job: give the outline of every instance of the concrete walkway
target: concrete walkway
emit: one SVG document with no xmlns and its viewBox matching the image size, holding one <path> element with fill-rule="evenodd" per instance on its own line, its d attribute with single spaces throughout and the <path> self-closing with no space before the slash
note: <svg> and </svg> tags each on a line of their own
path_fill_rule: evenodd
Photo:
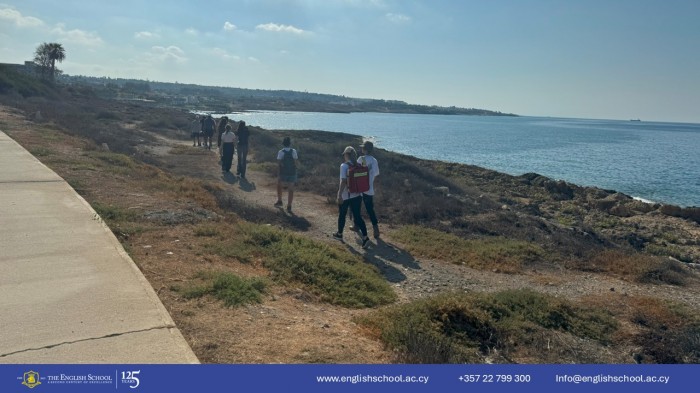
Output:
<svg viewBox="0 0 700 393">
<path fill-rule="evenodd" d="M 0 363 L 198 363 L 197 359 L 150 285 L 112 233 L 86 201 L 75 192 L 65 181 L 5 134 L 0 131 Z"/>
</svg>

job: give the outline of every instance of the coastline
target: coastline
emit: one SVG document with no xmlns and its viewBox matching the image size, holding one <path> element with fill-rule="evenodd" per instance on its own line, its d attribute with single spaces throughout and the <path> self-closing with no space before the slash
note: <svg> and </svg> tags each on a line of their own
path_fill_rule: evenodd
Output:
<svg viewBox="0 0 700 393">
<path fill-rule="evenodd" d="M 428 160 L 432 159 L 479 166 L 516 176 L 529 172 L 536 172 L 554 179 L 561 179 L 574 184 L 615 190 L 656 203 L 669 204 L 685 207 L 698 207 L 700 190 L 692 180 L 693 170 L 688 169 L 697 159 L 690 147 L 700 142 L 695 136 L 677 150 L 677 154 L 660 164 L 653 160 L 640 158 L 658 156 L 658 138 L 645 130 L 628 130 L 626 122 L 618 121 L 612 123 L 575 119 L 552 119 L 525 117 L 501 120 L 492 117 L 462 116 L 454 118 L 396 114 L 353 114 L 349 117 L 317 112 L 266 112 L 228 114 L 229 118 L 246 120 L 247 124 L 273 130 L 287 130 L 291 133 L 301 130 L 319 130 L 360 135 L 373 141 L 376 146 Z M 663 142 L 663 149 L 673 149 L 678 143 Z M 606 131 L 609 126 L 615 127 L 613 132 Z"/>
</svg>

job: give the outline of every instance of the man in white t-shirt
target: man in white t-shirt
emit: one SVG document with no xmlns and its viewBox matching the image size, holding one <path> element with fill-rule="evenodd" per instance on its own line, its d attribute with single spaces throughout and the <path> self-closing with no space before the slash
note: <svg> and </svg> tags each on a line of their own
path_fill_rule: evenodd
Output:
<svg viewBox="0 0 700 393">
<path fill-rule="evenodd" d="M 360 147 L 363 155 L 358 158 L 358 161 L 363 165 L 368 167 L 369 171 L 369 177 L 370 187 L 368 191 L 362 194 L 362 199 L 371 222 L 373 226 L 373 235 L 376 240 L 380 236 L 379 232 L 378 221 L 375 213 L 374 206 L 375 184 L 376 179 L 379 175 L 379 167 L 378 162 L 375 157 L 372 156 L 373 150 L 373 143 L 369 141 L 365 141 Z"/>
</svg>

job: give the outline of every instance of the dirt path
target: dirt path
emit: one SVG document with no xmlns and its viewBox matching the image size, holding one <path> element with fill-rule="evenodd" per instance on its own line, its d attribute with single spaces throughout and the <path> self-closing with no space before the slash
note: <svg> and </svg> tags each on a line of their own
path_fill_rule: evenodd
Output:
<svg viewBox="0 0 700 393">
<path fill-rule="evenodd" d="M 651 296 L 682 302 L 695 309 L 700 309 L 700 292 L 696 286 L 682 288 L 666 285 L 647 285 L 627 282 L 603 275 L 568 271 L 563 269 L 552 271 L 536 271 L 523 274 L 503 274 L 478 270 L 434 260 L 418 260 L 405 251 L 400 244 L 391 239 L 391 227 L 382 226 L 382 238 L 378 241 L 373 238 L 370 248 L 366 250 L 361 249 L 360 238 L 345 229 L 345 245 L 350 252 L 360 255 L 369 263 L 375 265 L 386 279 L 393 284 L 401 300 L 406 301 L 451 291 L 479 291 L 486 292 L 510 289 L 525 288 L 573 299 L 589 296 Z M 245 203 L 260 208 L 276 210 L 278 215 L 287 217 L 292 222 L 303 222 L 301 232 L 323 242 L 338 242 L 329 235 L 335 231 L 337 224 L 337 207 L 328 203 L 322 196 L 297 191 L 293 202 L 294 212 L 292 216 L 280 208 L 273 207 L 276 198 L 276 179 L 262 172 L 249 169 L 246 182 L 222 174 L 218 165 L 218 154 L 213 151 L 209 154 L 199 155 L 193 160 L 170 154 L 172 146 L 183 145 L 196 149 L 186 142 L 161 139 L 168 147 L 161 147 L 157 150 L 175 172 L 188 173 L 208 179 L 220 179 L 229 191 Z M 286 191 L 282 198 L 286 205 Z"/>
</svg>

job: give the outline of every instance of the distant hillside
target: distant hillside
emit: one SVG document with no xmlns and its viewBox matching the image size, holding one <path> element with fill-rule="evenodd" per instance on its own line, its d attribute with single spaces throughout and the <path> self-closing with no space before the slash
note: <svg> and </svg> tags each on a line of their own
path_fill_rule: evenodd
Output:
<svg viewBox="0 0 700 393">
<path fill-rule="evenodd" d="M 395 100 L 353 98 L 344 96 L 284 90 L 270 90 L 207 86 L 190 84 L 170 83 L 117 78 L 76 76 L 63 75 L 61 79 L 64 83 L 75 84 L 85 84 L 104 88 L 113 92 L 114 98 L 127 97 L 131 94 L 144 99 L 151 99 L 155 101 L 166 101 L 170 105 L 178 104 L 191 107 L 214 106 L 211 110 L 230 110 L 234 111 L 253 110 L 314 111 L 327 112 L 373 112 L 460 115 L 517 116 L 513 114 L 482 109 L 417 105 Z"/>
</svg>

